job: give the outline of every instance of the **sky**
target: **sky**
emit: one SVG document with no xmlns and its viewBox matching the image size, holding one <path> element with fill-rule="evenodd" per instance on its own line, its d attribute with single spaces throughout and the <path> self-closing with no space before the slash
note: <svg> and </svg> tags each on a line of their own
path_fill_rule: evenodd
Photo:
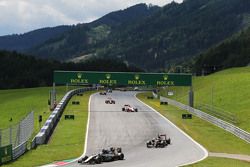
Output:
<svg viewBox="0 0 250 167">
<path fill-rule="evenodd" d="M 10 34 L 18 34 L 45 27 L 52 27 L 60 25 L 70 25 L 80 23 L 87 23 L 101 17 L 106 14 L 117 10 L 124 9 L 130 6 L 140 3 L 144 3 L 163 6 L 173 0 L 0 0 L 0 36 Z M 182 2 L 182 0 L 175 0 L 175 2 Z"/>
</svg>

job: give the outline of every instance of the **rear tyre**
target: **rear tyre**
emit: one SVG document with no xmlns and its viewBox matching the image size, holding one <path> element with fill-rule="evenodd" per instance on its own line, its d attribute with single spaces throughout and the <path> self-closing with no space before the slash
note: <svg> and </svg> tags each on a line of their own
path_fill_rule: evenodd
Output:
<svg viewBox="0 0 250 167">
<path fill-rule="evenodd" d="M 167 144 L 171 144 L 171 140 L 170 137 L 167 141 Z"/>
<path fill-rule="evenodd" d="M 147 148 L 151 148 L 152 146 L 153 145 L 149 142 L 146 143 Z"/>
</svg>

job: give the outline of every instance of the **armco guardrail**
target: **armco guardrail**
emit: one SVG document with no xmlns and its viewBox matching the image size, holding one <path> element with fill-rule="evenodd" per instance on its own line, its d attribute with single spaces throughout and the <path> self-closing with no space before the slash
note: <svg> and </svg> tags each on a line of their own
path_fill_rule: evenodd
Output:
<svg viewBox="0 0 250 167">
<path fill-rule="evenodd" d="M 38 145 L 43 144 L 45 144 L 48 140 L 51 134 L 59 121 L 60 118 L 63 112 L 63 111 L 71 97 L 76 94 L 91 90 L 93 90 L 96 88 L 82 88 L 80 89 L 72 90 L 66 93 L 66 94 L 59 103 L 46 121 L 45 123 L 38 134 L 35 137 L 32 142 L 31 147 L 34 148 Z"/>
<path fill-rule="evenodd" d="M 250 143 L 250 133 L 245 131 L 234 125 L 222 120 L 208 114 L 197 109 L 195 109 L 189 106 L 183 104 L 174 100 L 164 97 L 160 96 L 160 99 L 164 99 L 164 101 L 166 101 L 170 104 L 180 108 L 184 110 L 186 110 L 191 113 L 197 116 L 198 117 L 203 119 L 219 127 L 224 129 L 229 132 L 242 139 L 249 143 Z"/>
</svg>

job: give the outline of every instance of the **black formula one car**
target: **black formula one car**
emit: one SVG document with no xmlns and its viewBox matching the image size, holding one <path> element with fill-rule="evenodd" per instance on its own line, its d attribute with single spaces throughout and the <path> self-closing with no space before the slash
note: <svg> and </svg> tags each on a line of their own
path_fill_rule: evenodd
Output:
<svg viewBox="0 0 250 167">
<path fill-rule="evenodd" d="M 107 98 L 109 99 L 105 100 L 105 103 L 108 104 L 115 104 L 115 100 L 111 99 L 113 98 Z"/>
<path fill-rule="evenodd" d="M 107 93 L 105 92 L 101 92 L 98 94 L 103 95 L 107 95 Z"/>
<path fill-rule="evenodd" d="M 161 134 L 157 136 L 158 137 L 146 142 L 147 149 L 148 148 L 163 148 L 170 144 L 171 143 L 171 139 L 169 138 L 167 138 L 166 134 Z"/>
<path fill-rule="evenodd" d="M 138 112 L 138 109 L 130 106 L 129 104 L 125 104 L 123 108 L 122 107 L 122 111 L 131 112 Z"/>
<path fill-rule="evenodd" d="M 124 154 L 122 153 L 122 149 L 120 148 L 115 148 L 113 147 L 109 149 L 104 149 L 98 154 L 92 155 L 88 157 L 89 156 L 86 156 L 78 160 L 78 163 L 85 164 L 99 164 L 103 162 L 109 162 L 113 161 L 122 160 L 124 159 Z"/>
</svg>

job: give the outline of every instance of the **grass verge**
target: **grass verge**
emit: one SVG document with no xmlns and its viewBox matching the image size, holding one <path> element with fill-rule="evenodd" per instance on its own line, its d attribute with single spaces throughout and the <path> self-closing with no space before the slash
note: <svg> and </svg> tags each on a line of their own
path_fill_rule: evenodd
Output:
<svg viewBox="0 0 250 167">
<path fill-rule="evenodd" d="M 230 133 L 226 131 L 199 118 L 194 116 L 192 120 L 182 120 L 182 114 L 188 111 L 181 110 L 173 106 L 167 105 L 160 105 L 159 99 L 147 99 L 147 96 L 151 96 L 151 93 L 141 93 L 136 96 L 144 102 L 152 107 L 180 128 L 189 135 L 195 140 L 206 148 L 209 152 L 219 152 L 237 154 L 243 154 L 250 155 L 250 144 L 236 137 Z"/>
<path fill-rule="evenodd" d="M 51 89 L 51 87 L 43 87 L 39 88 L 18 89 L 4 90 L 0 90 L 0 119 L 1 117 L 0 125 L 0 129 L 4 129 L 9 127 L 10 126 L 20 122 L 26 115 L 32 111 L 34 111 L 34 134 L 38 132 L 39 130 L 38 115 L 42 115 L 43 116 L 43 120 L 42 124 L 44 123 L 50 114 L 48 103 L 49 96 L 49 92 Z M 66 87 L 56 87 L 57 95 L 57 101 L 61 101 L 59 100 L 65 95 L 66 91 Z M 10 118 L 12 118 L 12 121 L 10 122 Z"/>
<path fill-rule="evenodd" d="M 220 158 L 208 157 L 208 158 L 204 160 L 201 162 L 191 165 L 187 166 L 190 167 L 249 167 L 250 163 L 248 162 L 237 160 L 224 158 Z"/>
<path fill-rule="evenodd" d="M 85 134 L 87 122 L 88 114 L 88 103 L 90 95 L 94 92 L 86 92 L 81 96 L 73 96 L 69 102 L 62 116 L 60 121 L 55 130 L 48 144 L 39 146 L 37 149 L 29 151 L 25 155 L 21 157 L 16 161 L 12 163 L 3 166 L 20 167 L 30 167 L 42 165 L 61 160 L 70 159 L 78 157 L 82 154 L 85 140 Z M 64 120 L 64 114 L 75 114 L 75 120 Z M 72 100 L 80 101 L 80 105 L 72 105 Z"/>
<path fill-rule="evenodd" d="M 211 106 L 219 107 L 219 108 L 224 110 L 224 111 L 232 113 L 238 121 L 235 125 L 249 132 L 250 132 L 250 128 L 249 124 L 250 114 L 249 110 L 250 106 L 250 76 L 249 78 L 250 71 L 250 67 L 243 67 L 241 68 L 235 68 L 229 69 L 222 71 L 206 76 L 197 77 L 193 77 L 193 83 L 195 106 L 196 108 L 202 104 L 207 104 Z M 162 89 L 161 93 L 165 96 L 167 96 L 167 90 L 174 91 L 174 96 L 169 97 L 188 105 L 188 95 L 189 87 L 167 87 L 169 88 Z"/>
</svg>

